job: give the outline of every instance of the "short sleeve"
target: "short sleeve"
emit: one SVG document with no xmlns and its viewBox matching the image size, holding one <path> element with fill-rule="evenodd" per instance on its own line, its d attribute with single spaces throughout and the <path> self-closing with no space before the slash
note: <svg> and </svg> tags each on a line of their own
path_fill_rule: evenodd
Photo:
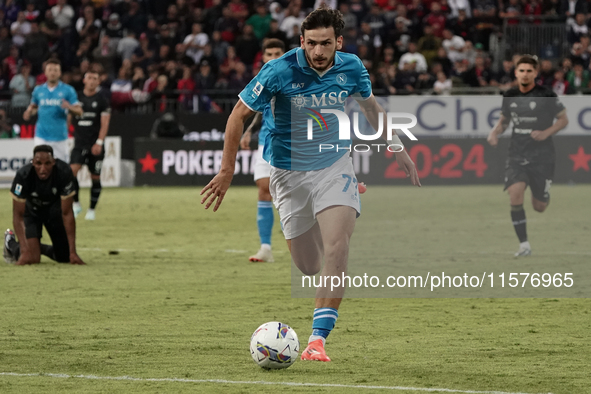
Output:
<svg viewBox="0 0 591 394">
<path fill-rule="evenodd" d="M 60 191 L 60 195 L 62 199 L 66 199 L 73 196 L 75 193 L 75 188 L 74 177 L 72 171 L 67 164 L 60 169 L 60 186 L 59 184 Z"/>
<path fill-rule="evenodd" d="M 78 96 L 74 88 L 69 85 L 66 86 L 68 86 L 67 101 L 72 105 L 80 104 L 79 99 L 78 101 Z"/>
<path fill-rule="evenodd" d="M 110 115 L 111 113 L 111 109 L 109 100 L 105 98 L 103 98 L 102 101 L 102 107 L 101 114 L 105 114 Z"/>
<path fill-rule="evenodd" d="M 372 94 L 372 87 L 368 71 L 367 70 L 359 58 L 357 56 L 357 63 L 359 79 L 358 79 L 353 95 L 357 98 L 364 100 L 369 98 Z"/>
<path fill-rule="evenodd" d="M 259 72 L 256 77 L 252 79 L 250 83 L 240 92 L 239 97 L 244 104 L 251 110 L 262 113 L 267 104 L 269 104 L 279 90 L 279 80 L 276 69 L 274 66 L 275 61 L 268 61 Z"/>
<path fill-rule="evenodd" d="M 508 97 L 503 96 L 501 111 L 502 114 L 505 118 L 510 119 L 511 117 L 509 105 L 510 105 L 510 101 Z"/>
<path fill-rule="evenodd" d="M 552 100 L 551 104 L 553 108 L 552 109 L 553 112 L 555 117 L 561 113 L 562 112 L 566 110 L 566 109 L 564 105 L 559 99 L 555 92 L 552 92 L 551 97 L 553 97 L 549 100 Z"/>
<path fill-rule="evenodd" d="M 33 91 L 31 100 L 31 104 L 39 105 L 39 86 L 35 87 Z"/>
<path fill-rule="evenodd" d="M 26 187 L 25 177 L 18 171 L 14 179 L 10 190 L 12 195 L 15 200 L 19 201 L 24 202 L 28 196 L 29 192 Z"/>
</svg>

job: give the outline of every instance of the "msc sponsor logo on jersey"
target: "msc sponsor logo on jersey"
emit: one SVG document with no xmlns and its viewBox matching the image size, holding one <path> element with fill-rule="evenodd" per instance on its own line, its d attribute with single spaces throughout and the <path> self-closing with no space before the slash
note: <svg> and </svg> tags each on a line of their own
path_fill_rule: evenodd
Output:
<svg viewBox="0 0 591 394">
<path fill-rule="evenodd" d="M 320 95 L 315 94 L 311 94 L 310 97 L 305 97 L 302 95 L 297 95 L 291 98 L 292 105 L 299 109 L 306 107 L 310 107 L 314 108 L 321 107 L 339 105 L 344 104 L 348 96 L 348 90 L 343 90 L 339 92 L 324 92 Z"/>
<path fill-rule="evenodd" d="M 61 106 L 62 102 L 62 99 L 41 99 L 40 101 L 40 105 L 43 106 Z"/>
</svg>

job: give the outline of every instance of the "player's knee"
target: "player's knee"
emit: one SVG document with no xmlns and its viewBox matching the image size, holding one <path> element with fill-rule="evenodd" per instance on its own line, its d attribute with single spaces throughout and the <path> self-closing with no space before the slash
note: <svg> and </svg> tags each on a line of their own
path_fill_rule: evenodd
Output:
<svg viewBox="0 0 591 394">
<path fill-rule="evenodd" d="M 542 211 L 543 213 L 546 209 L 548 204 L 546 203 L 534 203 L 533 206 L 534 210 L 541 213 Z"/>
<path fill-rule="evenodd" d="M 300 269 L 303 274 L 307 276 L 311 276 L 315 275 L 319 273 L 321 269 L 321 264 L 316 264 L 312 266 L 307 266 L 303 267 Z"/>
</svg>

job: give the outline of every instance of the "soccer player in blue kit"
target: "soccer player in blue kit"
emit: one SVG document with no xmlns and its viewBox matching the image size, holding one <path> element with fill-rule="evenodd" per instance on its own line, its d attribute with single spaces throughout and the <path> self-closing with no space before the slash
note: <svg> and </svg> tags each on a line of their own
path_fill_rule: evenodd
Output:
<svg viewBox="0 0 591 394">
<path fill-rule="evenodd" d="M 69 154 L 67 146 L 68 132 L 67 119 L 68 111 L 76 116 L 81 116 L 83 111 L 74 88 L 60 81 L 61 71 L 61 66 L 59 61 L 55 60 L 47 60 L 44 71 L 47 78 L 47 83 L 34 87 L 31 103 L 23 114 L 23 119 L 27 121 L 36 114 L 38 114 L 38 119 L 36 124 L 34 141 L 35 146 L 44 145 L 48 145 L 52 147 L 54 152 L 54 157 L 59 159 L 65 162 L 69 162 Z"/>
<path fill-rule="evenodd" d="M 379 117 L 386 114 L 373 96 L 367 71 L 357 56 L 337 51 L 342 48 L 344 23 L 341 12 L 321 6 L 308 15 L 301 26 L 301 47 L 293 49 L 277 60 L 269 61 L 239 95 L 240 100 L 233 109 L 226 126 L 224 153 L 220 171 L 201 192 L 206 209 L 214 205 L 213 211 L 217 211 L 231 183 L 235 168 L 235 161 L 245 121 L 255 112 L 262 112 L 271 102 L 275 124 L 265 142 L 263 157 L 271 163 L 270 191 L 279 214 L 285 237 L 294 263 L 304 275 L 314 275 L 321 271 L 323 276 L 342 276 L 346 271 L 350 239 L 360 210 L 357 182 L 347 147 L 351 147 L 351 140 L 339 140 L 337 116 L 326 116 L 326 128 L 314 134 L 314 140 L 307 140 L 307 127 L 305 122 L 293 122 L 293 111 L 312 109 L 319 113 L 322 108 L 343 110 L 345 98 L 355 96 L 364 114 L 374 129 L 379 129 Z M 301 360 L 331 361 L 325 351 L 325 340 L 334 327 L 345 289 L 344 285 L 335 289 L 317 287 L 312 332 L 307 347 L 302 353 Z M 398 164 L 407 174 L 413 185 L 421 186 L 414 164 L 404 149 L 395 153 Z M 342 147 L 326 152 L 319 152 L 319 143 Z M 400 145 L 400 139 L 394 133 L 391 142 Z"/>
</svg>

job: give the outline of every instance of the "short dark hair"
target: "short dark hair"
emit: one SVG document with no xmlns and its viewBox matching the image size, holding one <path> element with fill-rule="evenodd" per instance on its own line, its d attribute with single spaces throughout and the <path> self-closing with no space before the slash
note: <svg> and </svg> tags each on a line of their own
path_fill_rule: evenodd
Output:
<svg viewBox="0 0 591 394">
<path fill-rule="evenodd" d="M 275 38 L 272 38 L 267 40 L 263 46 L 263 52 L 267 49 L 277 48 L 281 49 L 282 52 L 285 52 L 285 45 L 283 41 Z"/>
<path fill-rule="evenodd" d="M 61 67 L 61 62 L 59 60 L 55 59 L 50 59 L 46 61 L 46 65 L 44 66 L 50 65 L 48 64 L 53 64 L 57 65 Z"/>
<path fill-rule="evenodd" d="M 529 55 L 523 55 L 518 61 L 515 67 L 517 68 L 520 64 L 527 64 L 531 65 L 535 68 L 539 67 L 538 66 L 538 61 L 537 57 Z"/>
<path fill-rule="evenodd" d="M 335 33 L 335 37 L 341 36 L 341 32 L 345 26 L 342 13 L 340 11 L 323 6 L 311 12 L 301 24 L 301 34 L 304 35 L 304 30 L 312 30 L 320 28 L 326 28 L 333 27 Z"/>
<path fill-rule="evenodd" d="M 34 147 L 34 155 L 40 152 L 44 152 L 49 153 L 52 157 L 54 156 L 54 152 L 52 147 L 48 145 L 39 145 Z"/>
</svg>

